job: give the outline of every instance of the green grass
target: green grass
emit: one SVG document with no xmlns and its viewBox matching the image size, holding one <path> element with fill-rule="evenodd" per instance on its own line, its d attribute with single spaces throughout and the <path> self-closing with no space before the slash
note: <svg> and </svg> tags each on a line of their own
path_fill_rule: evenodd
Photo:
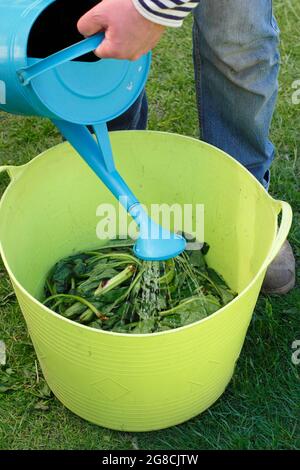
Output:
<svg viewBox="0 0 300 470">
<path fill-rule="evenodd" d="M 14 389 L 0 395 L 0 449 L 175 449 L 300 449 L 299 408 L 300 386 L 299 377 L 300 366 L 292 365 L 291 358 L 293 341 L 300 338 L 300 293 L 298 287 L 285 297 L 260 297 L 253 318 L 234 377 L 221 399 L 205 413 L 185 424 L 160 432 L 137 434 L 114 432 L 89 424 L 69 412 L 49 393 L 36 362 L 36 357 L 18 306 L 13 296 L 8 296 L 12 289 L 4 269 L 0 264 L 0 339 L 5 340 L 8 350 L 8 371 L 0 370 L 0 384 L 10 386 Z M 280 96 L 272 131 L 272 139 L 277 144 L 278 155 L 272 169 L 271 193 L 276 197 L 289 201 L 294 208 L 294 222 L 290 237 L 299 265 L 300 247 L 300 196 L 299 185 L 300 171 L 299 158 L 300 106 L 291 105 L 292 83 L 299 78 L 300 48 L 298 29 L 300 6 L 297 0 L 276 0 L 275 5 L 282 33 L 282 64 L 280 82 Z M 193 82 L 190 29 L 191 20 L 179 31 L 170 31 L 155 52 L 152 76 L 148 86 L 151 108 L 150 128 L 196 136 L 198 131 Z M 48 121 L 34 118 L 13 117 L 0 113 L 0 164 L 23 164 L 60 140 L 60 136 Z M 2 174 L 0 181 L 0 192 L 5 188 L 8 178 Z"/>
</svg>

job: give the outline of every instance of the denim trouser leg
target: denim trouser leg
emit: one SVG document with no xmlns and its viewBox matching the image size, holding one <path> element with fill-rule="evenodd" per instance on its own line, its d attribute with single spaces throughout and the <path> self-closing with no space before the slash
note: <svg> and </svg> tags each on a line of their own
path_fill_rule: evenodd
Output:
<svg viewBox="0 0 300 470">
<path fill-rule="evenodd" d="M 108 127 L 110 131 L 123 130 L 144 130 L 147 128 L 148 112 L 148 105 L 147 98 L 145 90 L 144 90 L 134 104 L 123 114 L 117 118 L 109 122 Z"/>
<path fill-rule="evenodd" d="M 195 11 L 193 32 L 195 73 L 198 108 L 202 139 L 229 153 L 251 171 L 258 180 L 267 187 L 269 170 L 274 156 L 274 148 L 269 139 L 269 129 L 277 97 L 279 62 L 278 44 L 279 40 L 279 31 L 272 13 L 272 0 L 202 0 Z"/>
</svg>

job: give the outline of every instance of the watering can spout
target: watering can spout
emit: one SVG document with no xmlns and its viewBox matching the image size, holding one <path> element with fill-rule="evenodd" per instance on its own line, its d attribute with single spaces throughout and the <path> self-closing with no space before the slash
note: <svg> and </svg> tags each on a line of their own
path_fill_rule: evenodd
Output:
<svg viewBox="0 0 300 470">
<path fill-rule="evenodd" d="M 87 127 L 64 121 L 53 121 L 73 147 L 78 151 L 80 155 L 107 187 L 122 204 L 135 221 L 139 229 L 140 235 L 135 245 L 134 250 L 136 256 L 141 259 L 151 261 L 166 260 L 175 257 L 186 249 L 186 242 L 184 238 L 165 229 L 151 219 L 145 210 L 116 169 L 114 162 L 109 136 L 106 124 L 100 124 L 94 127 L 96 139 L 93 138 Z"/>
<path fill-rule="evenodd" d="M 183 237 L 172 232 L 164 228 L 152 220 L 139 202 L 129 209 L 129 212 L 137 224 L 140 232 L 139 237 L 134 247 L 134 253 L 139 258 L 146 261 L 161 261 L 176 257 L 184 251 L 186 247 L 186 241 Z"/>
</svg>

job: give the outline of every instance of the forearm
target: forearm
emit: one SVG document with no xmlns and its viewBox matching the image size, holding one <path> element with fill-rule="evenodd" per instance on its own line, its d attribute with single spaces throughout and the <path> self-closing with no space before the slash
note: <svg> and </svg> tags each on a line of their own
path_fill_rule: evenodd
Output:
<svg viewBox="0 0 300 470">
<path fill-rule="evenodd" d="M 193 0 L 195 1 L 187 0 L 132 0 L 134 5 L 139 12 L 146 18 L 154 22 L 165 26 L 180 27 L 185 17 L 199 4 L 200 0 Z"/>
</svg>

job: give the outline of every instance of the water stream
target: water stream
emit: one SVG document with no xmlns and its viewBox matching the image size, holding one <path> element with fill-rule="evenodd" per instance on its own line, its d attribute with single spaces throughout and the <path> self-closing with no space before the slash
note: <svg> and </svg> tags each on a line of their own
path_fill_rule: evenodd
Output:
<svg viewBox="0 0 300 470">
<path fill-rule="evenodd" d="M 143 320 L 146 320 L 155 316 L 156 316 L 159 310 L 159 289 L 160 267 L 160 263 L 157 261 L 145 262 L 145 270 L 143 274 L 141 286 L 142 292 L 142 298 L 140 316 Z"/>
</svg>

